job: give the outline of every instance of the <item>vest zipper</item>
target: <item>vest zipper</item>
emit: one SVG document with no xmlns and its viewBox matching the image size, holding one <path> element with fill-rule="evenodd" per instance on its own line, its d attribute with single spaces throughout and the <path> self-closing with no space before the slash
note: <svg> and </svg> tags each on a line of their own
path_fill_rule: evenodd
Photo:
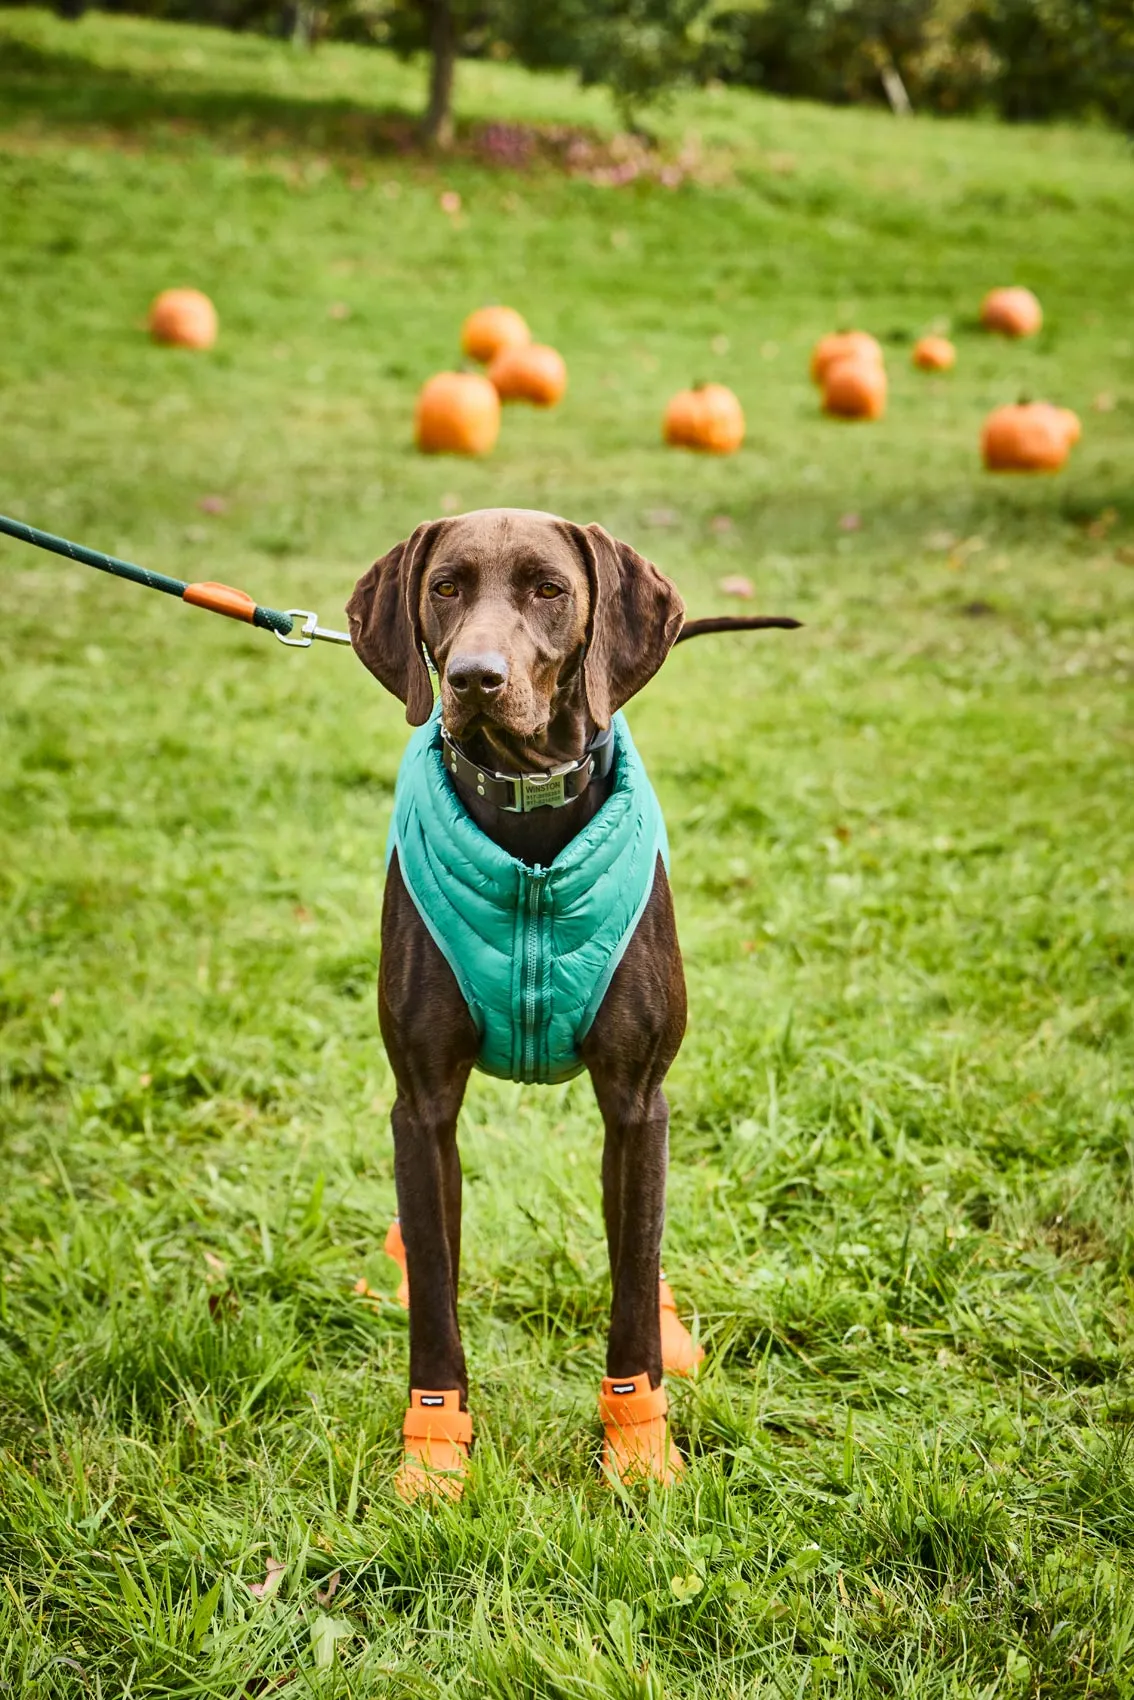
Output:
<svg viewBox="0 0 1134 1700">
<path fill-rule="evenodd" d="M 545 880 L 549 871 L 536 864 L 526 875 L 523 950 L 523 970 L 521 984 L 521 1067 L 523 1081 L 530 1082 L 536 1078 L 541 1009 L 542 971 L 541 905 Z"/>
</svg>

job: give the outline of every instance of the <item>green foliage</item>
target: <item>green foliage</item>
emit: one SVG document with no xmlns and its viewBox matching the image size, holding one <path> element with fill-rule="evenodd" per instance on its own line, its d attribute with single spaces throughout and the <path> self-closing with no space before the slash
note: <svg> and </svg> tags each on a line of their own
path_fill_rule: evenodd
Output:
<svg viewBox="0 0 1134 1700">
<path fill-rule="evenodd" d="M 1016 119 L 1039 119 L 1066 114 L 1081 115 L 1096 110 L 1134 130 L 1134 9 L 1127 0 L 977 0 L 960 24 L 957 41 L 987 48 L 991 67 L 980 92 L 1004 115 Z"/>
<path fill-rule="evenodd" d="M 785 0 L 764 0 L 747 6 L 719 8 L 715 18 L 710 63 L 716 74 L 748 86 L 836 103 L 881 100 L 880 68 L 894 64 L 904 74 L 925 48 L 938 0 Z"/>
<path fill-rule="evenodd" d="M 511 10 L 504 24 L 504 39 L 522 63 L 534 68 L 575 70 L 584 86 L 602 85 L 610 89 L 621 116 L 631 124 L 642 107 L 661 98 L 703 68 L 706 18 L 712 0 L 511 0 Z"/>
<path fill-rule="evenodd" d="M 1008 118 L 1037 120 L 1095 113 L 1134 128 L 1134 11 L 1126 0 L 844 0 L 755 0 L 734 7 L 725 0 L 715 14 L 704 67 L 722 78 L 780 93 L 840 103 L 883 100 L 882 67 L 896 66 L 917 108 L 953 112 L 986 106 Z"/>
<path fill-rule="evenodd" d="M 606 1306 L 597 1116 L 586 1080 L 539 1091 L 476 1078 L 460 1126 L 466 1205 L 461 1294 L 478 1440 L 469 1499 L 429 1516 L 391 1493 L 407 1379 L 404 1314 L 353 1289 L 396 1290 L 381 1247 L 394 1199 L 388 1118 L 392 1094 L 373 1004 L 383 846 L 405 717 L 345 651 L 287 652 L 270 637 L 4 540 L 5 653 L 0 710 L 0 1683 L 4 1700 L 255 1696 L 688 1700 L 896 1695 L 905 1700 L 1129 1700 L 1134 1639 L 1132 1068 L 1130 694 L 1134 647 L 1133 389 L 1126 145 L 1110 134 L 958 122 L 895 128 L 892 118 L 695 89 L 658 115 L 660 153 L 693 175 L 614 186 L 538 166 L 504 173 L 398 150 L 421 99 L 421 68 L 331 42 L 309 57 L 278 41 L 91 15 L 74 27 L 30 9 L 0 17 L 2 508 L 186 579 L 219 578 L 337 625 L 355 576 L 426 514 L 510 501 L 603 521 L 674 574 L 693 613 L 727 612 L 721 577 L 750 575 L 762 610 L 804 618 L 799 634 L 683 644 L 630 713 L 667 813 L 692 1024 L 675 1069 L 666 1270 L 710 1352 L 701 1383 L 669 1389 L 690 1478 L 673 1497 L 614 1503 L 595 1475 Z M 508 413 L 495 455 L 476 464 L 417 456 L 409 423 L 419 380 L 457 358 L 460 318 L 488 299 L 512 301 L 569 362 L 572 386 L 555 413 Z M 995 480 L 980 473 L 975 440 L 984 411 L 1026 389 L 1077 408 L 1085 435 L 1058 480 Z M 805 370 L 814 337 L 841 322 L 875 330 L 890 363 L 889 416 L 868 428 L 823 420 Z M 462 67 L 471 121 L 602 127 L 605 94 L 484 60 Z M 658 440 L 664 399 L 695 376 L 731 382 L 748 410 L 749 440 L 729 461 L 675 455 Z M 142 329 L 149 298 L 173 282 L 204 287 L 219 305 L 221 340 L 205 357 L 153 347 Z M 972 321 L 985 286 L 1018 279 L 1038 290 L 1045 331 L 1022 346 L 983 338 Z M 957 371 L 935 381 L 908 366 L 909 339 L 939 319 L 959 346 Z"/>
</svg>

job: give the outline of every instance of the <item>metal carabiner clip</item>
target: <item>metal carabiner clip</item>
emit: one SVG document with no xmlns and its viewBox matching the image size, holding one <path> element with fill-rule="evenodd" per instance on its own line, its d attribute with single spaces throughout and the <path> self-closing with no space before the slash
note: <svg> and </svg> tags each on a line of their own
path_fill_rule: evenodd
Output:
<svg viewBox="0 0 1134 1700">
<path fill-rule="evenodd" d="M 318 616 L 314 611 L 298 609 L 288 609 L 283 611 L 294 621 L 301 623 L 299 628 L 301 635 L 285 635 L 276 630 L 274 634 L 280 642 L 289 647 L 309 647 L 316 640 L 348 645 L 352 642 L 348 633 L 324 628 L 318 625 Z"/>
</svg>

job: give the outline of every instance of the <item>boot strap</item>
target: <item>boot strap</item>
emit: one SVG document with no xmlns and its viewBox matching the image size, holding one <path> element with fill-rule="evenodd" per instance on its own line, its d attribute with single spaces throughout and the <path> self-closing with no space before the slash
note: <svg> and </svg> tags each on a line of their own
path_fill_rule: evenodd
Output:
<svg viewBox="0 0 1134 1700">
<path fill-rule="evenodd" d="M 457 1409 L 429 1406 L 415 1402 L 406 1411 L 402 1431 L 405 1439 L 425 1440 L 440 1439 L 467 1446 L 472 1441 L 472 1423 L 470 1414 Z M 441 1396 L 414 1390 L 413 1397 L 417 1401 Z"/>
<path fill-rule="evenodd" d="M 648 1377 L 643 1376 L 638 1378 L 626 1378 L 625 1384 L 615 1378 L 605 1378 L 599 1400 L 599 1413 L 603 1424 L 620 1430 L 645 1423 L 667 1414 L 668 1402 L 664 1386 L 654 1390 L 649 1389 Z M 644 1382 L 644 1387 L 629 1393 L 617 1393 L 614 1388 L 635 1381 Z"/>
</svg>

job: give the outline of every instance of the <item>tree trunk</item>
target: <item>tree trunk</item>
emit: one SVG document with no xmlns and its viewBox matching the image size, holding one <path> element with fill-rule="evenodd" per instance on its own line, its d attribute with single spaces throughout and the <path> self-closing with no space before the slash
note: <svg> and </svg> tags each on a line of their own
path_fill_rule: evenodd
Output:
<svg viewBox="0 0 1134 1700">
<path fill-rule="evenodd" d="M 428 146 L 446 150 L 451 146 L 454 133 L 452 101 L 456 56 L 456 31 L 452 0 L 428 0 L 429 48 L 431 58 L 428 106 L 423 125 L 423 137 Z"/>
</svg>

